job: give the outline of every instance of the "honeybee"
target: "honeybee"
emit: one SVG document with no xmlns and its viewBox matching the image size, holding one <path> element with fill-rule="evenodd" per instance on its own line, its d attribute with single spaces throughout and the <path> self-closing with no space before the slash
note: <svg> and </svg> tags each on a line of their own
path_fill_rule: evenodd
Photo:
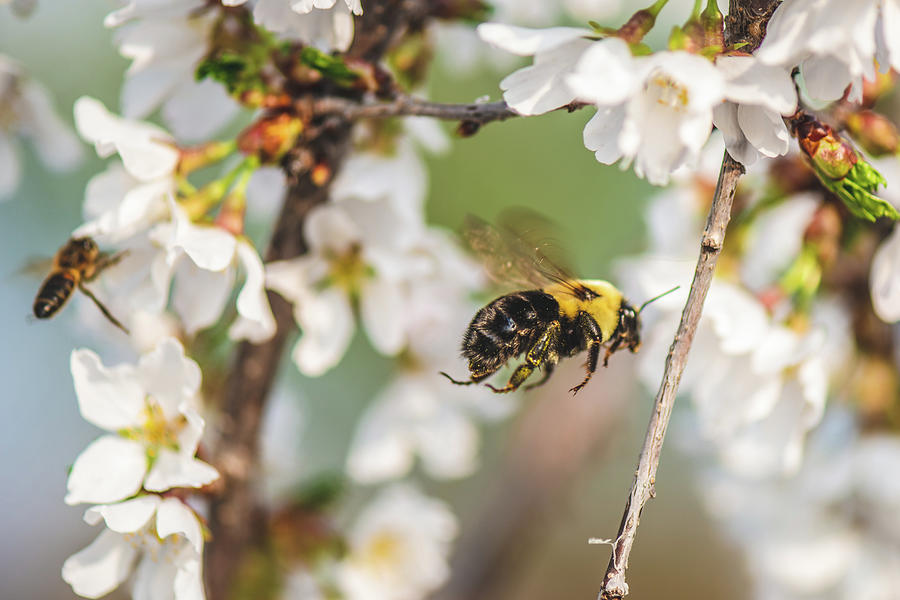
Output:
<svg viewBox="0 0 900 600">
<path fill-rule="evenodd" d="M 535 232 L 509 223 L 499 229 L 478 218 L 469 216 L 463 231 L 469 244 L 483 259 L 488 272 L 493 278 L 523 287 L 538 288 L 515 292 L 497 298 L 476 313 L 463 336 L 462 354 L 468 361 L 469 379 L 461 382 L 442 372 L 453 384 L 468 385 L 480 382 L 493 374 L 509 361 L 524 354 L 524 361 L 514 371 L 504 387 L 486 386 L 497 393 L 512 392 L 519 388 L 537 368 L 543 370 L 543 378 L 524 389 L 536 387 L 546 382 L 560 359 L 587 351 L 586 374 L 582 382 L 570 389 L 574 395 L 589 382 L 599 363 L 601 349 L 605 349 L 602 365 L 607 366 L 610 356 L 623 347 L 635 353 L 640 349 L 640 311 L 649 303 L 665 294 L 646 302 L 637 311 L 616 287 L 607 281 L 576 279 L 568 270 L 549 258 L 542 249 L 545 243 L 529 240 Z M 541 218 L 533 214 L 525 216 L 533 222 Z"/>
<path fill-rule="evenodd" d="M 123 252 L 112 254 L 101 252 L 93 239 L 89 237 L 69 238 L 67 243 L 58 250 L 53 260 L 53 267 L 40 286 L 33 305 L 34 316 L 39 319 L 47 319 L 59 312 L 72 295 L 76 287 L 93 301 L 107 319 L 127 334 L 128 330 L 123 326 L 85 285 L 96 278 L 103 270 L 115 264 L 124 256 Z"/>
</svg>

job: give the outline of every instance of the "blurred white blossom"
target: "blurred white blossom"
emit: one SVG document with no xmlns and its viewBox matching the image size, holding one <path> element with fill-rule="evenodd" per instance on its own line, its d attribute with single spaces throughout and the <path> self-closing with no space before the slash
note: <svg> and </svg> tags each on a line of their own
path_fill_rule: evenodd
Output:
<svg viewBox="0 0 900 600">
<path fill-rule="evenodd" d="M 860 100 L 862 92 L 862 79 L 875 79 L 875 60 L 883 69 L 900 68 L 900 3 L 896 0 L 787 0 L 777 8 L 767 26 L 766 36 L 758 52 L 760 59 L 770 65 L 779 65 L 788 69 L 799 66 L 807 94 L 816 100 L 831 101 L 839 99 L 848 85 L 852 86 L 850 100 Z"/>
<path fill-rule="evenodd" d="M 132 496 L 141 490 L 162 491 L 175 487 L 202 487 L 219 477 L 213 467 L 194 457 L 203 433 L 204 421 L 200 415 L 197 397 L 201 376 L 198 364 L 186 357 L 179 342 L 168 337 L 152 351 L 142 356 L 137 365 L 126 364 L 106 368 L 95 353 L 86 349 L 74 350 L 71 357 L 71 369 L 81 414 L 89 422 L 109 432 L 91 443 L 76 460 L 68 477 L 66 502 L 70 504 L 115 502 Z"/>
<path fill-rule="evenodd" d="M 711 468 L 703 480 L 703 501 L 745 554 L 756 597 L 801 600 L 870 600 L 894 598 L 900 583 L 900 529 L 896 516 L 900 507 L 900 440 L 894 434 L 860 434 L 849 415 L 837 410 L 830 413 L 823 425 L 812 438 L 804 465 L 794 477 L 766 480 L 744 479 Z"/>
<path fill-rule="evenodd" d="M 197 141 L 206 139 L 236 115 L 239 107 L 227 94 L 222 84 L 209 80 L 195 81 L 196 68 L 209 51 L 209 40 L 216 15 L 215 11 L 204 11 L 205 0 L 131 0 L 126 6 L 111 13 L 105 19 L 106 27 L 118 27 L 113 40 L 123 57 L 131 60 L 121 92 L 122 114 L 129 118 L 144 118 L 162 106 L 162 116 L 167 126 L 182 140 Z"/>
<path fill-rule="evenodd" d="M 62 568 L 62 577 L 78 595 L 89 598 L 98 598 L 109 593 L 126 581 L 133 572 L 132 595 L 135 599 L 145 599 L 201 600 L 205 598 L 202 575 L 203 534 L 200 521 L 192 510 L 176 498 L 164 498 L 154 495 L 143 495 L 124 502 L 95 506 L 88 509 L 83 517 L 91 526 L 103 521 L 106 528 L 90 545 L 66 560 Z"/>
<path fill-rule="evenodd" d="M 17 190 L 22 174 L 22 168 L 19 156 L 19 137 L 29 141 L 46 167 L 56 171 L 66 171 L 74 168 L 82 161 L 84 153 L 80 143 L 67 124 L 62 121 L 54 110 L 51 97 L 43 86 L 26 75 L 18 63 L 0 53 L 0 201 L 7 199 Z"/>
<path fill-rule="evenodd" d="M 396 484 L 383 490 L 364 508 L 350 528 L 347 537 L 347 556 L 338 566 L 337 577 L 340 590 L 346 600 L 410 600 L 424 597 L 444 583 L 449 575 L 448 556 L 458 528 L 455 516 L 443 502 L 429 498 L 410 485 Z"/>
<path fill-rule="evenodd" d="M 354 15 L 361 15 L 363 11 L 361 0 L 252 0 L 254 21 L 273 32 L 308 43 L 325 51 L 344 51 L 348 49 L 353 40 L 354 28 Z M 221 0 L 224 6 L 235 6 L 247 4 L 247 0 Z"/>
</svg>

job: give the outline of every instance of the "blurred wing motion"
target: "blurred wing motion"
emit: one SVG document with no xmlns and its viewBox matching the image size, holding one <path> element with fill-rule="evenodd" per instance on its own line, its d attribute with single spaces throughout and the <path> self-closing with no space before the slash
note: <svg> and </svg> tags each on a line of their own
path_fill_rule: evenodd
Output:
<svg viewBox="0 0 900 600">
<path fill-rule="evenodd" d="M 559 283 L 577 297 L 584 298 L 593 294 L 579 283 L 569 268 L 557 236 L 553 234 L 555 225 L 539 213 L 526 209 L 518 208 L 503 212 L 496 227 L 475 216 L 467 215 L 464 225 L 464 237 L 474 252 L 478 254 L 491 278 L 500 283 L 522 288 L 542 288 Z"/>
<path fill-rule="evenodd" d="M 43 279 L 53 267 L 54 263 L 53 258 L 41 257 L 30 257 L 13 273 L 17 276 L 39 279 Z"/>
</svg>

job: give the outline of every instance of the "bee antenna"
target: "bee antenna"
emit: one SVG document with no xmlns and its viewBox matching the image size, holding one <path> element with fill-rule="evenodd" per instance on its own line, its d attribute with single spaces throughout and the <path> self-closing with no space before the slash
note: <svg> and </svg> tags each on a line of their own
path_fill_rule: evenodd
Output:
<svg viewBox="0 0 900 600">
<path fill-rule="evenodd" d="M 638 316 L 644 308 L 649 304 L 665 296 L 678 290 L 681 286 L 676 286 L 671 289 L 656 296 L 644 302 L 640 307 L 637 312 Z"/>
</svg>

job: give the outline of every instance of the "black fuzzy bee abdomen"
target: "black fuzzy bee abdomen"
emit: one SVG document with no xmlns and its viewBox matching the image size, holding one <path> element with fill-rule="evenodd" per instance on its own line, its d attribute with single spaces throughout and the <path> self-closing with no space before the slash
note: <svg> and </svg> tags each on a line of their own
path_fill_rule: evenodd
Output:
<svg viewBox="0 0 900 600">
<path fill-rule="evenodd" d="M 528 350 L 552 322 L 559 319 L 560 313 L 559 304 L 551 295 L 539 290 L 531 290 L 514 293 L 498 298 L 477 312 L 466 331 L 462 342 L 462 354 L 468 361 L 473 380 L 480 380 L 495 372 L 508 361 Z"/>
<path fill-rule="evenodd" d="M 73 293 L 77 283 L 74 275 L 66 270 L 52 274 L 45 279 L 40 288 L 34 302 L 33 311 L 36 318 L 43 319 L 49 318 L 59 311 Z"/>
</svg>

